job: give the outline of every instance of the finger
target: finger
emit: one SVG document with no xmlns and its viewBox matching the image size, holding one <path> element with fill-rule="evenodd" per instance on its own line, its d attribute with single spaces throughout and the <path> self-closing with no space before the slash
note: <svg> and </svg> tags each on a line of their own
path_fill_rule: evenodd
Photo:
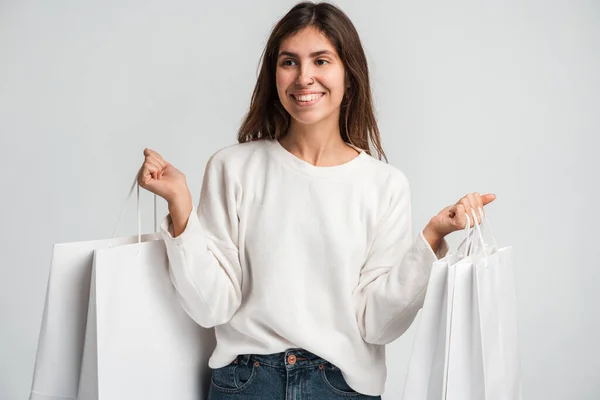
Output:
<svg viewBox="0 0 600 400">
<path fill-rule="evenodd" d="M 146 161 L 149 161 L 156 165 L 160 167 L 161 170 L 165 168 L 166 164 L 166 162 L 160 158 L 157 157 L 153 155 L 148 155 L 150 156 L 146 156 Z"/>
<path fill-rule="evenodd" d="M 456 222 L 455 222 L 457 227 L 461 229 L 465 229 L 466 227 L 467 222 L 465 208 L 464 204 L 461 202 L 462 203 L 458 203 L 455 207 L 456 216 L 455 217 Z"/>
<path fill-rule="evenodd" d="M 460 203 L 463 207 L 464 212 L 469 214 L 470 222 L 470 227 L 473 227 L 474 225 L 473 216 L 472 218 L 471 211 L 470 211 L 472 207 L 471 203 L 467 195 L 461 199 Z"/>
<path fill-rule="evenodd" d="M 479 192 L 475 192 L 474 194 L 477 202 L 477 208 L 476 213 L 478 217 L 480 223 L 482 222 L 483 214 L 484 213 L 483 209 L 484 205 L 483 200 L 483 196 L 481 196 Z"/>
<path fill-rule="evenodd" d="M 157 160 L 162 164 L 168 164 L 168 162 L 159 154 L 155 152 L 154 153 L 150 155 Z"/>
<path fill-rule="evenodd" d="M 159 160 L 163 160 L 162 156 L 157 152 L 151 149 L 147 148 L 145 148 L 144 151 L 144 156 L 151 156 L 156 158 Z"/>
<path fill-rule="evenodd" d="M 496 195 L 494 194 L 485 194 L 483 195 L 482 196 L 482 205 L 485 206 L 485 205 L 490 203 L 496 199 Z"/>
<path fill-rule="evenodd" d="M 459 213 L 461 221 L 460 226 L 461 229 L 466 229 L 468 224 L 471 229 L 474 225 L 472 215 L 471 217 L 463 204 L 461 202 L 460 206 L 460 210 Z"/>
<path fill-rule="evenodd" d="M 472 219 L 477 221 L 479 224 L 481 220 L 481 216 L 478 210 L 479 206 L 479 202 L 476 195 L 473 193 L 471 193 L 466 195 L 466 196 L 469 200 L 471 207 L 468 211 L 469 215 Z"/>
<path fill-rule="evenodd" d="M 156 171 L 160 170 L 161 168 L 159 164 L 156 161 L 152 160 L 146 160 L 145 163 L 145 165 L 152 166 L 154 167 Z"/>
<path fill-rule="evenodd" d="M 477 207 L 475 211 L 479 212 L 478 211 L 479 208 L 483 208 L 483 202 L 482 197 L 479 192 L 474 192 L 473 194 L 475 198 L 476 203 L 476 207 Z"/>
<path fill-rule="evenodd" d="M 157 167 L 151 164 L 149 164 L 145 163 L 142 172 L 142 183 L 146 184 L 154 178 L 154 174 L 157 170 Z"/>
<path fill-rule="evenodd" d="M 472 213 L 473 218 L 477 218 L 477 222 L 481 224 L 482 218 L 482 216 L 479 210 L 482 206 L 483 207 L 481 199 L 479 193 L 476 192 L 471 194 L 471 200 L 470 200 L 473 207 L 473 210 L 471 210 L 471 215 Z"/>
<path fill-rule="evenodd" d="M 158 175 L 156 175 L 160 168 L 156 165 L 150 162 L 146 161 L 144 164 L 145 170 L 144 179 L 145 177 L 145 183 L 149 182 L 148 181 L 148 176 L 149 176 L 153 179 L 157 179 L 156 176 Z"/>
</svg>

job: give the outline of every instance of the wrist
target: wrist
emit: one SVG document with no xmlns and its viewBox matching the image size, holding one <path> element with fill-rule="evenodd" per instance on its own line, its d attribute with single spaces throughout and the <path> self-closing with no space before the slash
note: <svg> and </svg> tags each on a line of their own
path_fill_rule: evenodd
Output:
<svg viewBox="0 0 600 400">
<path fill-rule="evenodd" d="M 423 230 L 423 235 L 429 243 L 432 248 L 437 249 L 442 242 L 445 236 L 443 233 L 439 232 L 435 225 L 435 223 L 432 219 Z"/>
<path fill-rule="evenodd" d="M 168 203 L 169 213 L 173 227 L 172 233 L 173 237 L 178 237 L 185 231 L 189 217 L 193 209 L 192 199 L 190 194 L 183 193 L 180 195 L 174 196 Z"/>
<path fill-rule="evenodd" d="M 169 211 L 176 209 L 189 208 L 188 206 L 192 204 L 192 197 L 190 192 L 187 189 L 186 191 L 176 192 L 174 193 L 167 199 Z"/>
</svg>

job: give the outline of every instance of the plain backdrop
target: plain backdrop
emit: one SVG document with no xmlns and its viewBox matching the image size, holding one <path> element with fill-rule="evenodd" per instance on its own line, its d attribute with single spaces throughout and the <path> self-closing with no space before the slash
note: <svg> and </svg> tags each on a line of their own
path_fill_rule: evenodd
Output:
<svg viewBox="0 0 600 400">
<path fill-rule="evenodd" d="M 600 342 L 598 234 L 600 95 L 600 2 L 575 0 L 551 1 L 341 1 L 336 2 L 350 16 L 359 32 L 367 54 L 383 143 L 391 164 L 403 170 L 411 181 L 415 234 L 434 215 L 469 192 L 496 193 L 498 200 L 486 207 L 498 244 L 514 246 L 524 400 L 600 399 Z M 54 1 L 0 0 L 0 208 L 3 214 L 0 235 L 0 400 L 22 400 L 29 394 L 53 243 L 110 237 L 128 189 L 143 159 L 143 147 L 153 148 L 186 174 L 196 203 L 206 161 L 217 149 L 235 143 L 237 130 L 249 104 L 261 54 L 271 28 L 295 2 L 278 0 L 194 1 L 178 0 Z M 387 348 L 388 378 L 385 399 L 399 399 L 415 332 L 416 324 Z M 142 191 L 143 231 L 152 231 L 151 195 Z M 119 235 L 136 234 L 135 203 L 131 202 Z M 462 231 L 447 237 L 453 247 L 461 241 Z M 166 215 L 166 204 L 161 199 L 159 216 Z"/>
</svg>

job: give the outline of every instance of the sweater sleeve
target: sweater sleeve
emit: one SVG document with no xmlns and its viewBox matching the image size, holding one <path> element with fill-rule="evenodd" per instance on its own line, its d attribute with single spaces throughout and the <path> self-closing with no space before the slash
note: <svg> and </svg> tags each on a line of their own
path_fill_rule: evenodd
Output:
<svg viewBox="0 0 600 400">
<path fill-rule="evenodd" d="M 242 298 L 241 291 L 242 269 L 240 264 L 237 239 L 238 235 L 238 221 L 234 185 L 225 173 L 223 162 L 215 159 L 214 154 L 206 165 L 198 206 L 193 208 L 184 231 L 178 237 L 173 237 L 173 228 L 170 214 L 163 220 L 160 231 L 165 243 L 169 264 L 169 274 L 181 304 L 186 313 L 200 325 L 207 328 L 228 322 L 240 306 Z"/>
<path fill-rule="evenodd" d="M 354 292 L 354 307 L 361 335 L 366 342 L 381 345 L 388 344 L 404 333 L 412 323 L 423 303 L 433 261 L 445 256 L 449 248 L 445 239 L 435 253 L 421 232 L 414 241 L 412 231 L 410 187 L 404 175 L 401 179 L 394 179 L 394 189 L 390 199 L 389 209 L 381 219 L 360 274 L 359 282 Z"/>
</svg>

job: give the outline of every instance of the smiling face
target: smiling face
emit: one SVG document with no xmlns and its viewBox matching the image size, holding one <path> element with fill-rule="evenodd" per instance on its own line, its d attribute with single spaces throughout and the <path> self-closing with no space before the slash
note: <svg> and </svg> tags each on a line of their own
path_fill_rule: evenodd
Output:
<svg viewBox="0 0 600 400">
<path fill-rule="evenodd" d="M 326 121 L 339 121 L 340 106 L 344 95 L 345 85 L 345 73 L 343 64 L 331 42 L 320 32 L 314 28 L 308 27 L 282 41 L 279 50 L 276 72 L 276 85 L 279 98 L 284 108 L 292 117 L 292 124 L 297 123 L 310 125 Z"/>
</svg>

